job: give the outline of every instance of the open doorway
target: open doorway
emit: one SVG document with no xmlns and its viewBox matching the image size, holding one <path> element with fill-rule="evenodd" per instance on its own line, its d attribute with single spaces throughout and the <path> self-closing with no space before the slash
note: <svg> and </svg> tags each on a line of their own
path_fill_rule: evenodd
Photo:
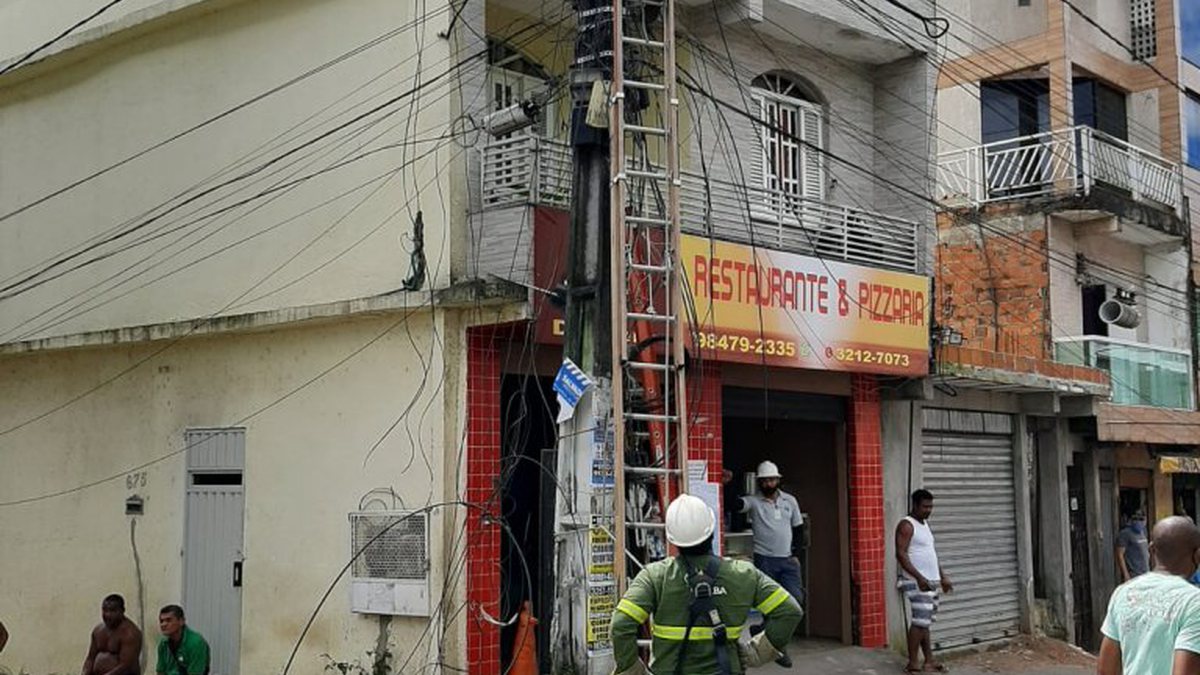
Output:
<svg viewBox="0 0 1200 675">
<path fill-rule="evenodd" d="M 555 433 L 552 379 L 527 375 L 505 374 L 501 384 L 501 513 L 508 532 L 501 535 L 501 615 L 496 619 L 505 620 L 519 612 L 524 601 L 530 600 L 534 617 L 538 619 L 537 632 L 538 664 L 549 664 L 549 633 L 553 594 L 543 591 L 550 586 L 546 575 L 552 567 L 546 560 L 552 555 L 552 548 L 544 534 L 553 531 L 553 524 L 542 515 L 550 512 L 545 507 L 546 491 L 554 485 L 554 466 L 544 466 L 548 453 L 542 452 L 555 446 Z M 518 622 L 501 629 L 501 663 L 505 666 L 511 663 Z"/>
<path fill-rule="evenodd" d="M 1177 473 L 1172 475 L 1173 515 L 1184 515 L 1196 522 L 1199 515 L 1198 508 L 1200 504 L 1200 474 Z"/>
<path fill-rule="evenodd" d="M 768 415 L 762 415 L 762 392 L 750 393 L 749 406 L 732 400 L 743 394 L 737 389 L 726 391 L 723 424 L 723 467 L 733 473 L 735 483 L 748 489 L 754 485 L 746 480 L 762 460 L 776 462 L 783 477 L 781 488 L 796 498 L 805 517 L 803 552 L 801 556 L 801 580 L 805 593 L 805 617 L 801 633 L 807 637 L 831 639 L 848 644 L 852 641 L 850 611 L 847 467 L 844 437 L 844 422 L 838 419 L 844 403 L 837 397 L 771 392 Z M 730 524 L 730 532 L 749 529 L 744 520 L 733 515 Z"/>
</svg>

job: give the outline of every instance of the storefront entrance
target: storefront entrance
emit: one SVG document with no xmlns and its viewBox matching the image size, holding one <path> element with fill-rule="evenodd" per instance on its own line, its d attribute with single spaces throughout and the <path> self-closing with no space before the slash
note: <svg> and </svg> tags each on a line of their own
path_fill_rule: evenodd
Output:
<svg viewBox="0 0 1200 675">
<path fill-rule="evenodd" d="M 725 388 L 723 426 L 724 467 L 733 473 L 736 485 L 743 492 L 753 485 L 751 476 L 761 460 L 775 461 L 784 477 L 782 488 L 796 498 L 805 516 L 805 550 L 801 559 L 802 579 L 806 588 L 804 635 L 851 643 L 850 610 L 847 475 L 844 431 L 845 403 L 838 397 L 771 391 L 765 398 L 762 390 Z M 729 532 L 749 530 L 744 518 L 732 514 Z"/>
</svg>

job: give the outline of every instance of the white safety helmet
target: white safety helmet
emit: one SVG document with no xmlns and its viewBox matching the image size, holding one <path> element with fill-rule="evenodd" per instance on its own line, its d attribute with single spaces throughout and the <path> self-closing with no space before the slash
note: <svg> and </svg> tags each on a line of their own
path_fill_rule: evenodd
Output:
<svg viewBox="0 0 1200 675">
<path fill-rule="evenodd" d="M 677 498 L 668 506 L 665 522 L 667 540 L 678 547 L 687 547 L 700 544 L 714 534 L 715 516 L 707 504 L 699 498 L 688 494 L 683 494 Z"/>
<path fill-rule="evenodd" d="M 757 466 L 756 479 L 773 478 L 782 478 L 782 477 L 776 464 L 770 461 L 763 461 Z"/>
</svg>

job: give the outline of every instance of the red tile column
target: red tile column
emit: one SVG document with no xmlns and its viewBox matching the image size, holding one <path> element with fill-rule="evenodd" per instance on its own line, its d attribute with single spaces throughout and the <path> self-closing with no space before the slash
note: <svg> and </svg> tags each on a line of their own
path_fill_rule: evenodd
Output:
<svg viewBox="0 0 1200 675">
<path fill-rule="evenodd" d="M 497 517 L 496 481 L 500 466 L 500 354 L 496 336 L 488 328 L 472 328 L 467 331 L 467 475 L 466 502 L 484 506 L 483 510 L 473 508 L 467 511 L 467 570 L 468 630 L 467 643 L 468 671 L 474 675 L 500 675 L 500 629 L 482 619 L 480 609 L 492 616 L 500 615 L 500 528 L 488 522 L 487 513 Z"/>
<path fill-rule="evenodd" d="M 688 402 L 689 460 L 707 460 L 708 474 L 707 481 L 720 482 L 723 465 L 722 437 L 721 373 L 719 364 L 709 362 L 693 367 L 687 375 Z"/>
<path fill-rule="evenodd" d="M 878 383 L 874 375 L 854 375 L 852 379 L 848 436 L 850 497 L 851 575 L 858 615 L 859 643 L 865 647 L 886 647 L 885 563 L 880 402 Z"/>
</svg>

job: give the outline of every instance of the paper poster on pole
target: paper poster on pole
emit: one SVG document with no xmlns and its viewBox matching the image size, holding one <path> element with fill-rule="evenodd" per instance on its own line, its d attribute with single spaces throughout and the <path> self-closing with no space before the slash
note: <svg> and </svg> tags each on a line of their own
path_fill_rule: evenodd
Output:
<svg viewBox="0 0 1200 675">
<path fill-rule="evenodd" d="M 559 413 L 556 421 L 560 424 L 573 417 L 575 409 L 586 391 L 593 385 L 592 380 L 569 359 L 564 359 L 553 383 L 559 405 Z"/>
<path fill-rule="evenodd" d="M 715 524 L 713 542 L 714 553 L 720 554 L 721 530 L 722 522 L 720 504 L 721 484 L 702 481 L 689 484 L 689 493 L 701 499 L 712 509 L 715 516 Z"/>
</svg>

